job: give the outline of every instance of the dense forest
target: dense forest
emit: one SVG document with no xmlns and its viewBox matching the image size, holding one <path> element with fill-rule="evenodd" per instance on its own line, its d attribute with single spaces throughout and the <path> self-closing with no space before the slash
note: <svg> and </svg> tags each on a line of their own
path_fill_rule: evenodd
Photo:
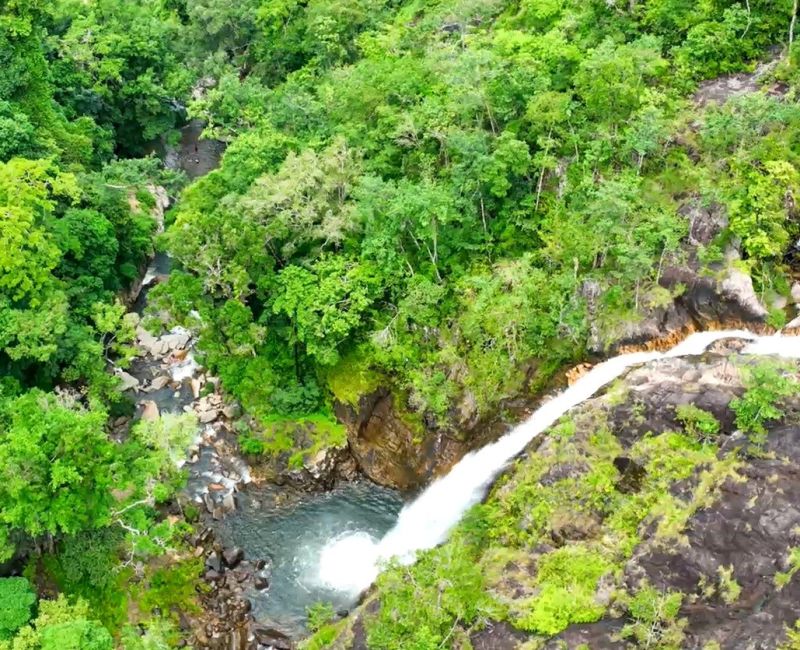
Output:
<svg viewBox="0 0 800 650">
<path fill-rule="evenodd" d="M 303 0 L 6 0 L 0 4 L 0 576 L 0 650 L 161 649 L 192 642 L 181 617 L 199 612 L 202 566 L 189 544 L 197 514 L 175 504 L 187 477 L 177 462 L 195 435 L 192 416 L 135 421 L 123 436 L 113 435 L 114 423 L 135 409 L 120 380 L 138 353 L 130 296 L 156 250 L 169 251 L 176 269 L 152 291 L 142 323 L 156 335 L 179 325 L 198 335 L 197 358 L 247 414 L 239 428 L 241 450 L 251 458 L 279 458 L 294 468 L 318 450 L 347 446 L 347 433 L 335 410 L 382 388 L 419 440 L 438 430 L 463 439 L 462 425 L 495 415 L 509 399 L 537 394 L 561 369 L 612 349 L 650 316 L 680 298 L 688 286 L 665 280 L 665 270 L 693 264 L 698 276 L 721 278 L 730 269 L 750 277 L 769 327 L 785 325 L 800 227 L 795 197 L 800 189 L 800 53 L 795 42 L 796 0 Z M 369 636 L 371 649 L 451 648 L 455 623 L 476 623 L 489 606 L 468 552 L 441 564 L 462 578 L 440 613 L 414 611 L 421 595 L 403 587 L 404 573 L 389 573 L 383 582 L 392 599 Z M 202 120 L 206 137 L 227 145 L 220 167 L 193 182 L 161 159 L 191 120 Z M 696 93 L 705 80 L 745 72 L 755 87 L 724 102 L 700 101 Z M 688 208 L 725 213 L 723 226 L 708 241 L 696 242 Z M 566 615 L 543 623 L 529 615 L 527 629 L 552 635 L 581 617 Z M 503 507 L 519 507 L 509 495 L 490 515 L 499 537 L 523 544 L 501 521 Z M 425 597 L 435 603 L 436 555 L 419 565 L 430 574 Z M 338 632 L 324 621 L 313 647 L 329 647 Z M 157 220 L 160 190 L 171 200 L 163 234 Z"/>
</svg>

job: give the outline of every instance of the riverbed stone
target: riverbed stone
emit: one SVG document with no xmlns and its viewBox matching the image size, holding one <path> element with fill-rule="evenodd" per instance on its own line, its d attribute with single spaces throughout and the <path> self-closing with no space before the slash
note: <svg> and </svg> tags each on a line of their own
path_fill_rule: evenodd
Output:
<svg viewBox="0 0 800 650">
<path fill-rule="evenodd" d="M 194 403 L 194 409 L 198 415 L 198 419 L 201 424 L 209 424 L 217 420 L 220 414 L 220 409 L 211 403 L 207 397 L 202 397 Z"/>
<path fill-rule="evenodd" d="M 143 327 L 137 325 L 136 332 L 138 346 L 151 356 L 155 358 L 160 358 L 168 352 L 168 347 L 163 341 L 156 337 Z"/>
<path fill-rule="evenodd" d="M 242 414 L 242 409 L 241 405 L 237 402 L 231 402 L 224 407 L 222 411 L 223 414 L 227 419 L 232 420 L 239 418 Z"/>
<path fill-rule="evenodd" d="M 168 351 L 173 351 L 185 349 L 188 344 L 191 337 L 188 333 L 181 332 L 179 333 L 173 333 L 162 335 L 161 340 L 162 344 L 165 345 Z"/>
<path fill-rule="evenodd" d="M 151 400 L 146 400 L 142 402 L 141 401 L 142 409 L 141 419 L 147 421 L 152 421 L 160 419 L 160 413 L 159 408 L 156 402 Z"/>
<path fill-rule="evenodd" d="M 244 551 L 238 547 L 234 547 L 223 550 L 222 557 L 226 565 L 230 568 L 235 568 L 241 563 L 244 558 Z"/>
<path fill-rule="evenodd" d="M 151 381 L 148 387 L 148 391 L 156 391 L 160 390 L 164 388 L 171 382 L 171 378 L 166 375 L 160 375 Z"/>
<path fill-rule="evenodd" d="M 117 368 L 116 374 L 121 381 L 120 390 L 124 392 L 130 390 L 137 390 L 140 386 L 140 380 L 123 370 Z"/>
<path fill-rule="evenodd" d="M 206 559 L 205 564 L 207 568 L 216 572 L 219 574 L 223 571 L 223 564 L 221 555 L 218 552 L 214 551 L 210 553 Z"/>
<path fill-rule="evenodd" d="M 236 510 L 236 502 L 235 497 L 232 491 L 228 491 L 224 496 L 222 500 L 222 508 L 224 513 L 230 513 Z"/>
</svg>

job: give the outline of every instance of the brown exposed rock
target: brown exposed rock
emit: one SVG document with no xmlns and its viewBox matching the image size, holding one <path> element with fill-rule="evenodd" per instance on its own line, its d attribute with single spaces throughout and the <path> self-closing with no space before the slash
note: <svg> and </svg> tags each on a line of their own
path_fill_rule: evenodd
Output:
<svg viewBox="0 0 800 650">
<path fill-rule="evenodd" d="M 141 402 L 142 408 L 141 419 L 147 421 L 158 420 L 160 416 L 160 412 L 158 406 L 155 401 L 149 400 Z"/>
<path fill-rule="evenodd" d="M 394 406 L 394 397 L 385 390 L 379 390 L 361 399 L 358 410 L 348 405 L 338 404 L 336 410 L 337 417 L 347 426 L 350 450 L 362 472 L 377 483 L 404 489 L 411 489 L 427 483 L 431 477 L 447 471 L 469 450 L 469 446 L 441 432 L 417 431 L 400 417 Z"/>
</svg>

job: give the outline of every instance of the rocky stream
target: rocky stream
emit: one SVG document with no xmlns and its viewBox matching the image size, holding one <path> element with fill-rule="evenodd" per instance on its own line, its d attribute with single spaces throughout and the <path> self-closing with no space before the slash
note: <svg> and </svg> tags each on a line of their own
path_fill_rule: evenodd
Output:
<svg viewBox="0 0 800 650">
<path fill-rule="evenodd" d="M 155 337 L 139 321 L 145 310 L 150 289 L 167 278 L 173 263 L 167 253 L 157 252 L 128 298 L 131 312 L 136 315 L 136 346 L 139 354 L 127 370 L 115 370 L 135 406 L 134 419 L 154 420 L 168 414 L 194 413 L 198 424 L 197 435 L 185 461 L 189 479 L 179 507 L 184 510 L 189 503 L 200 513 L 199 531 L 192 540 L 195 556 L 204 558 L 204 579 L 210 590 L 201 596 L 204 614 L 183 624 L 192 632 L 196 648 L 236 650 L 282 650 L 294 647 L 293 639 L 305 633 L 306 608 L 317 602 L 331 602 L 343 617 L 354 604 L 359 592 L 335 589 L 318 574 L 318 559 L 327 542 L 354 531 L 366 531 L 378 538 L 391 527 L 403 503 L 399 492 L 359 480 L 349 481 L 329 491 L 311 491 L 254 480 L 246 462 L 237 454 L 235 424 L 243 415 L 240 406 L 223 395 L 218 379 L 205 372 L 194 357 L 195 335 L 181 326 Z M 224 144 L 201 139 L 202 126 L 194 121 L 184 128 L 179 147 L 161 152 L 167 166 L 183 170 L 191 180 L 215 170 L 224 151 Z M 160 231 L 170 201 L 161 187 L 149 188 L 156 199 L 155 217 Z M 114 424 L 120 437 L 131 420 L 121 417 Z"/>
</svg>

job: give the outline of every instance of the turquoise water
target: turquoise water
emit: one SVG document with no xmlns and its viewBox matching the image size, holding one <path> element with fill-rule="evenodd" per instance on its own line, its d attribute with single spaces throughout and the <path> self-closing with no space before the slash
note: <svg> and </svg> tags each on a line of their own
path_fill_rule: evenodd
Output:
<svg viewBox="0 0 800 650">
<path fill-rule="evenodd" d="M 354 605 L 357 593 L 337 590 L 325 585 L 319 574 L 319 562 L 323 549 L 333 541 L 351 533 L 360 532 L 378 540 L 394 525 L 403 503 L 400 493 L 363 481 L 344 485 L 329 492 L 303 495 L 288 506 L 271 505 L 281 488 L 252 488 L 239 495 L 239 509 L 217 524 L 218 534 L 224 544 L 240 546 L 249 560 L 264 559 L 271 563 L 270 587 L 266 590 L 251 594 L 254 614 L 258 621 L 272 625 L 288 633 L 299 634 L 305 632 L 306 607 L 318 602 L 331 602 L 336 610 L 348 609 Z"/>
</svg>

